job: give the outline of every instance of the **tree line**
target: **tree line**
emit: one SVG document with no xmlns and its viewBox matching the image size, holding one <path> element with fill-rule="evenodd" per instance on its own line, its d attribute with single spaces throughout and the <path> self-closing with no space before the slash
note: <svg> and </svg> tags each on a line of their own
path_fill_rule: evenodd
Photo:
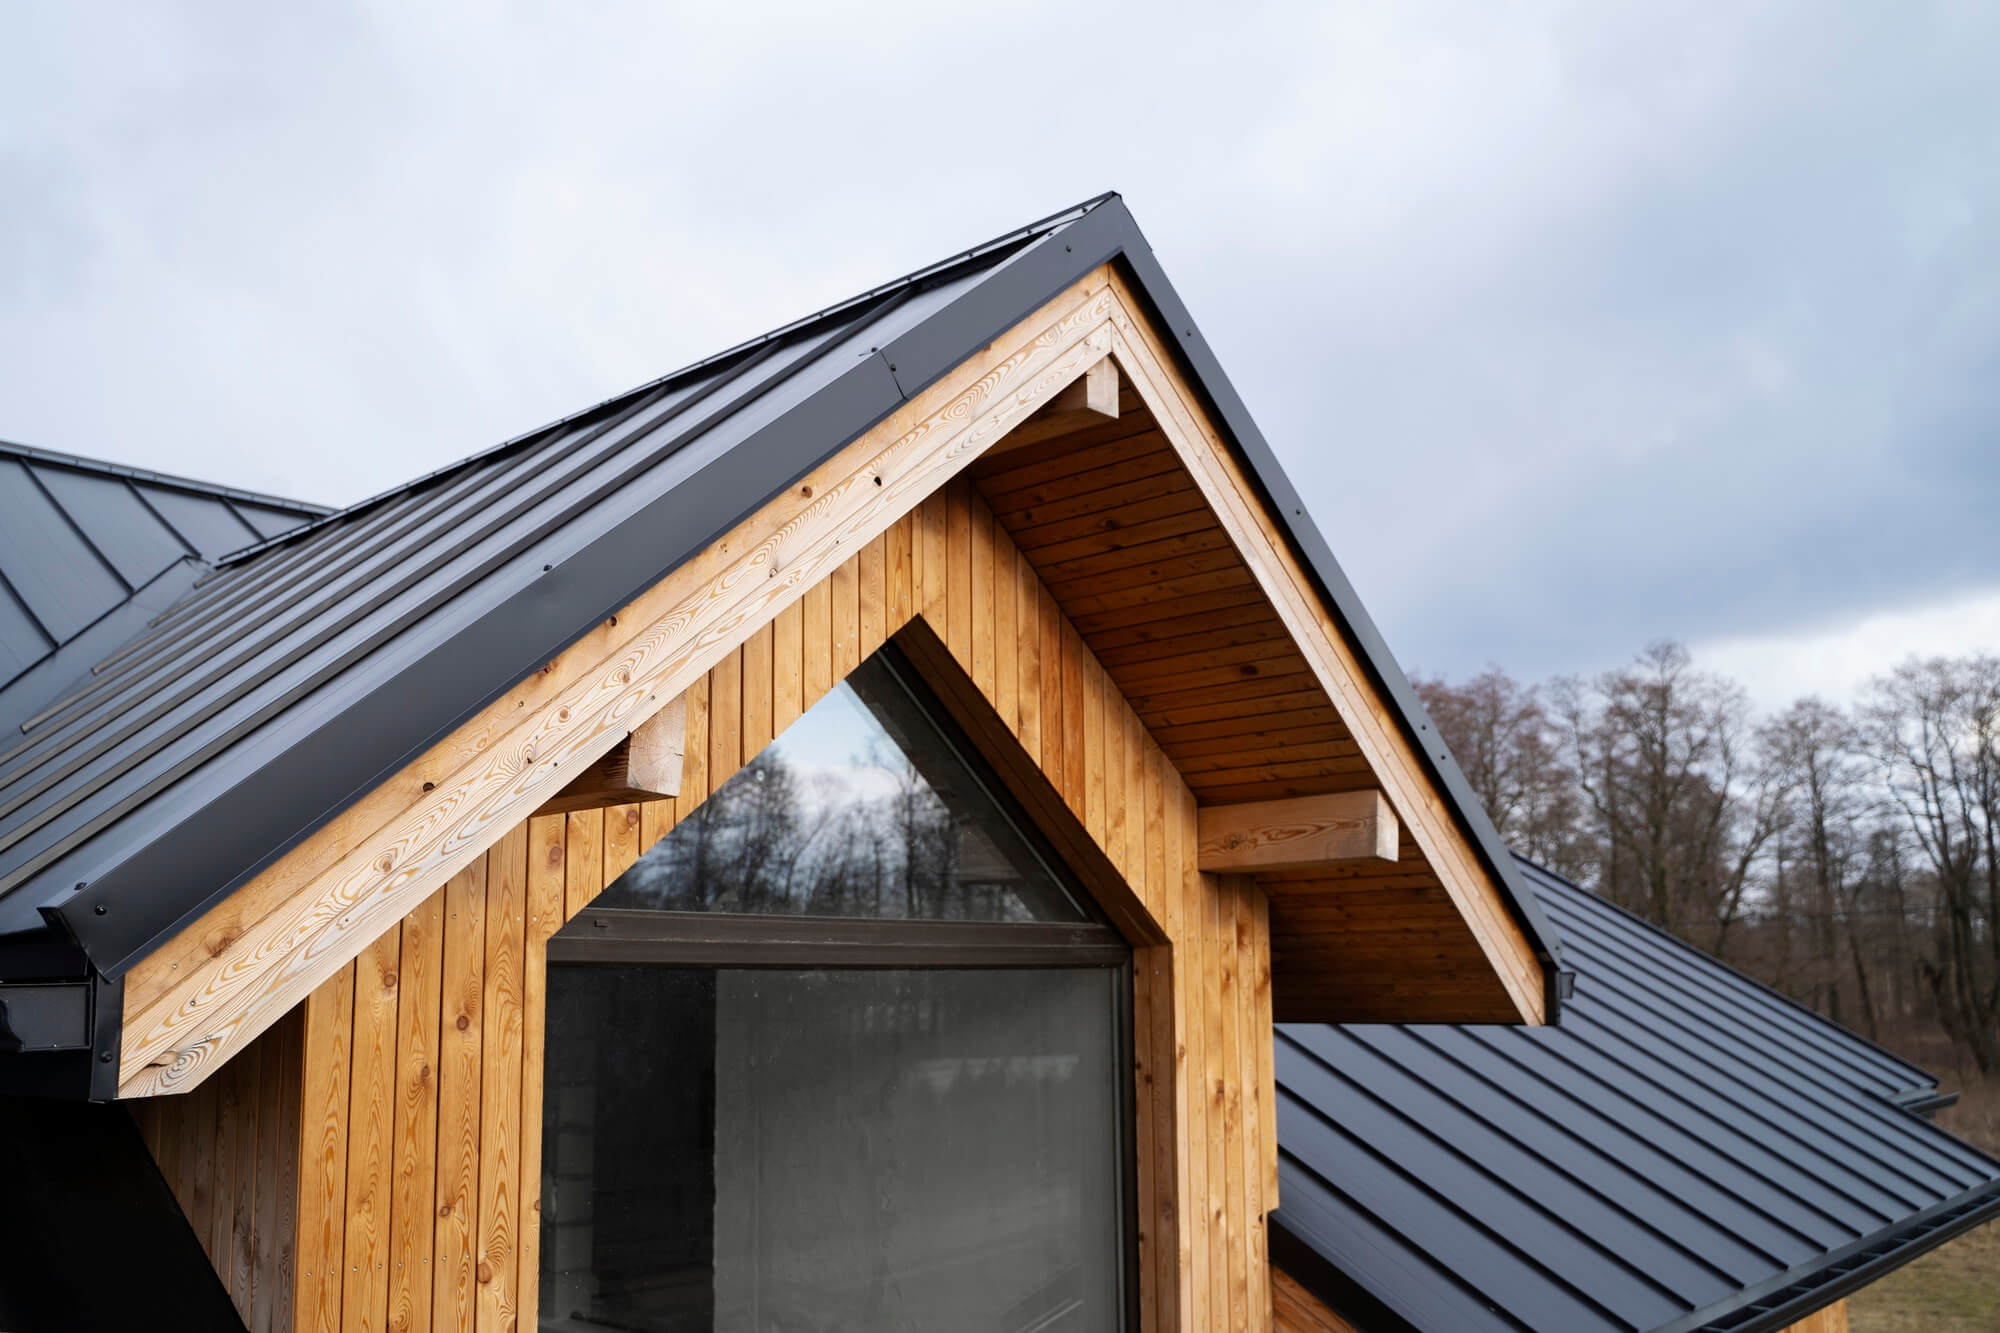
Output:
<svg viewBox="0 0 2000 1333">
<path fill-rule="evenodd" d="M 2000 657 L 1915 659 L 1872 681 L 1847 706 L 1808 696 L 1773 714 L 1759 715 L 1737 682 L 1696 665 L 1683 646 L 1660 642 L 1620 669 L 1526 685 L 1495 667 L 1469 680 L 1417 679 L 1416 690 L 1508 845 L 1872 1039 L 1925 1027 L 1940 1033 L 1984 1075 L 2000 1064 Z"/>
</svg>

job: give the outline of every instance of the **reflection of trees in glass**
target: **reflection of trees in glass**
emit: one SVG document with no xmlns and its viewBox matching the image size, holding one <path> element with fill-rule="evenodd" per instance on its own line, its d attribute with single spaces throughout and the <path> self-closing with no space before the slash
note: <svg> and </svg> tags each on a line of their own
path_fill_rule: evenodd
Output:
<svg viewBox="0 0 2000 1333">
<path fill-rule="evenodd" d="M 712 795 L 623 877 L 614 900 L 620 905 L 666 910 L 951 920 L 1028 920 L 1032 917 L 1020 898 L 1020 874 L 972 819 L 952 809 L 899 750 L 879 742 L 849 770 L 804 775 L 787 761 L 780 746 L 766 749 Z"/>
</svg>

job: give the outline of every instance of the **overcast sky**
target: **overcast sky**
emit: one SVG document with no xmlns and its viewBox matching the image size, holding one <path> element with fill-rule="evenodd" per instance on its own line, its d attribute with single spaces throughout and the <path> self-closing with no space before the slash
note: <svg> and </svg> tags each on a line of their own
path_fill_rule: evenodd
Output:
<svg viewBox="0 0 2000 1333">
<path fill-rule="evenodd" d="M 1086 4 L 690 6 L 423 4 L 15 6 L 0 69 L 0 437 L 332 503 L 354 500 L 1082 197 L 1121 190 L 1404 664 L 1457 676 L 1494 661 L 1525 677 L 1610 666 L 1655 637 L 1681 637 L 1771 703 L 1804 688 L 1839 694 L 1912 651 L 2000 650 L 2000 6 L 1964 4 L 1207 4 L 1090 15 Z"/>
</svg>

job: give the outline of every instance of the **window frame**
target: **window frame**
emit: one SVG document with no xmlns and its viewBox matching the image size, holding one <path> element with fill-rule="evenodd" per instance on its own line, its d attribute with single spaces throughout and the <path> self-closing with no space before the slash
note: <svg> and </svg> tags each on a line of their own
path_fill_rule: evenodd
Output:
<svg viewBox="0 0 2000 1333">
<path fill-rule="evenodd" d="M 783 915 L 585 906 L 547 940 L 545 996 L 557 985 L 553 970 L 597 966 L 654 966 L 724 970 L 938 970 L 1059 969 L 1111 971 L 1115 1188 L 1122 1232 L 1118 1248 L 1121 1333 L 1141 1333 L 1138 1183 L 1139 1148 L 1133 944 L 1105 919 L 1102 906 L 994 772 L 991 761 L 938 699 L 923 676 L 892 642 L 876 651 L 904 694 L 977 781 L 999 817 L 1010 823 L 1087 919 L 1068 922 L 1021 922 Z"/>
</svg>

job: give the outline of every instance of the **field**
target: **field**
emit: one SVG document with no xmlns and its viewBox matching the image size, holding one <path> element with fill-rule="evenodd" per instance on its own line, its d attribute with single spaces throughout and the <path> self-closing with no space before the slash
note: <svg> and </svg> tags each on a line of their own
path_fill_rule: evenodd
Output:
<svg viewBox="0 0 2000 1333">
<path fill-rule="evenodd" d="M 1991 1222 L 1924 1256 L 1849 1299 L 1851 1333 L 1993 1333 L 2000 1328 L 2000 1222 Z M 1939 1113 L 1938 1124 L 1993 1155 L 2000 1156 L 2000 1079 L 1977 1082 L 1943 1074 L 1943 1085 L 1963 1088 L 1960 1104 Z"/>
</svg>

